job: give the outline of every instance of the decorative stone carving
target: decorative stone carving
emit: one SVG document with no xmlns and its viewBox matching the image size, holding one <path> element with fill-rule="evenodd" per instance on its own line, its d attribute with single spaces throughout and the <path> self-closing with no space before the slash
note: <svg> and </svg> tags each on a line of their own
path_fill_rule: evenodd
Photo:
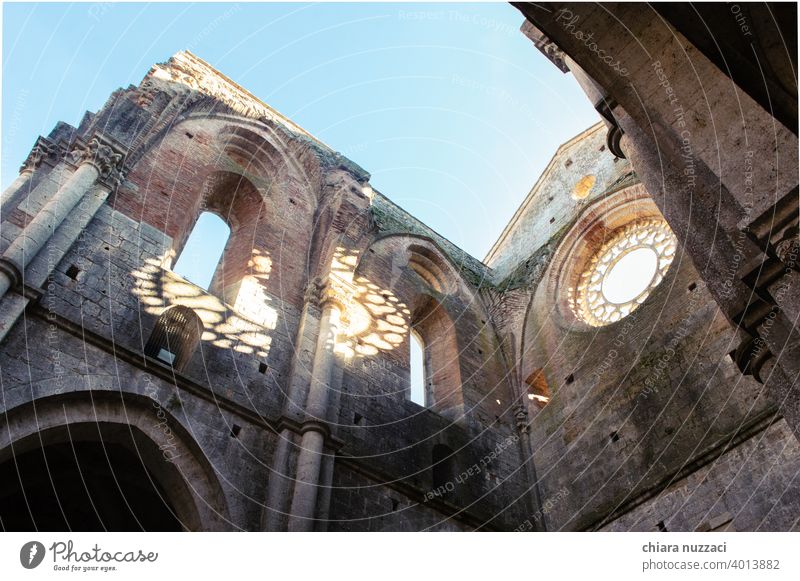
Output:
<svg viewBox="0 0 800 581">
<path fill-rule="evenodd" d="M 583 266 L 583 270 L 573 294 L 573 309 L 576 315 L 590 325 L 597 327 L 613 323 L 627 316 L 646 300 L 650 293 L 663 279 L 673 260 L 678 241 L 664 220 L 648 218 L 634 221 L 612 232 L 609 238 Z M 615 267 L 629 254 L 645 251 L 651 259 L 653 271 L 649 279 L 641 278 L 630 286 L 640 284 L 642 288 L 635 295 L 617 296 L 606 289 L 606 283 L 613 273 Z M 645 265 L 640 262 L 640 270 L 644 272 Z"/>
<path fill-rule="evenodd" d="M 95 137 L 85 146 L 77 145 L 70 154 L 71 159 L 75 164 L 87 163 L 95 167 L 100 175 L 103 179 L 108 178 L 117 183 L 122 180 L 122 168 L 121 163 L 124 156 L 115 150 L 112 146 Z"/>
<path fill-rule="evenodd" d="M 304 302 L 317 308 L 321 308 L 326 285 L 320 277 L 315 277 L 314 279 L 310 280 L 305 290 L 304 297 Z"/>
<path fill-rule="evenodd" d="M 46 158 L 53 156 L 57 153 L 57 149 L 54 145 L 49 143 L 45 138 L 39 137 L 28 156 L 21 166 L 19 172 L 32 171 L 39 167 Z"/>
<path fill-rule="evenodd" d="M 524 405 L 519 405 L 515 406 L 514 410 L 514 414 L 516 423 L 516 427 L 519 433 L 528 433 L 530 428 L 528 417 L 528 412 Z"/>
</svg>

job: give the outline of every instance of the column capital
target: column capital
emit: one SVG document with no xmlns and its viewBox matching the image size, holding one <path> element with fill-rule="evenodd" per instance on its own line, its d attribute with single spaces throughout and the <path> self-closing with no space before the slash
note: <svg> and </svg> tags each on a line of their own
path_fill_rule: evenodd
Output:
<svg viewBox="0 0 800 581">
<path fill-rule="evenodd" d="M 514 406 L 514 414 L 516 426 L 517 430 L 521 433 L 529 434 L 530 428 L 530 423 L 528 418 L 529 414 L 526 406 L 522 404 Z"/>
<path fill-rule="evenodd" d="M 320 277 L 316 277 L 308 281 L 304 294 L 304 302 L 319 309 L 322 305 L 325 292 L 325 281 Z"/>
<path fill-rule="evenodd" d="M 49 158 L 55 157 L 58 152 L 58 148 L 49 139 L 39 136 L 29 154 L 20 167 L 20 173 L 26 172 L 32 172 L 42 164 L 42 162 Z"/>
<path fill-rule="evenodd" d="M 112 185 L 118 185 L 124 178 L 123 162 L 125 155 L 124 148 L 111 139 L 100 134 L 96 134 L 86 143 L 79 139 L 75 141 L 73 148 L 68 157 L 69 161 L 77 166 L 88 164 L 96 169 L 101 180 L 105 180 Z"/>
<path fill-rule="evenodd" d="M 351 285 L 337 277 L 329 276 L 325 278 L 316 277 L 309 282 L 305 291 L 304 298 L 307 303 L 321 309 L 328 304 L 334 304 L 344 311 L 352 301 L 355 293 Z"/>
</svg>

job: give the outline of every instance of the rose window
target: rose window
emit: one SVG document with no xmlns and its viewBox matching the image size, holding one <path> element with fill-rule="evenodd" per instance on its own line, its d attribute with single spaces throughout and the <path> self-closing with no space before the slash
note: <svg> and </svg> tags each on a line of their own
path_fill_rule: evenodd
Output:
<svg viewBox="0 0 800 581">
<path fill-rule="evenodd" d="M 619 320 L 628 315 L 644 302 L 655 287 L 660 283 L 673 261 L 677 242 L 674 235 L 664 220 L 651 218 L 633 222 L 613 232 L 611 236 L 587 262 L 579 279 L 574 293 L 573 310 L 583 320 L 593 326 L 603 326 Z"/>
</svg>

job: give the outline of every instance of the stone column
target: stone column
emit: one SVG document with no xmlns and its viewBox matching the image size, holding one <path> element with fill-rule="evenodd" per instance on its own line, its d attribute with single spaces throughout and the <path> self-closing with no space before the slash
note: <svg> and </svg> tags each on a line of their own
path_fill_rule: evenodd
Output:
<svg viewBox="0 0 800 581">
<path fill-rule="evenodd" d="M 264 529 L 273 532 L 286 530 L 293 484 L 293 474 L 289 474 L 290 449 L 296 445 L 294 440 L 295 430 L 289 427 L 301 424 L 305 418 L 305 405 L 308 395 L 313 369 L 313 357 L 319 333 L 319 323 L 321 303 L 321 295 L 324 291 L 324 282 L 316 278 L 309 281 L 304 294 L 304 307 L 302 311 L 294 348 L 294 354 L 284 403 L 277 447 L 274 455 L 268 483 L 267 502 L 264 514 Z"/>
<path fill-rule="evenodd" d="M 106 177 L 111 171 L 118 171 L 122 156 L 114 151 L 109 145 L 102 143 L 97 139 L 93 139 L 83 151 L 74 152 L 80 164 L 73 174 L 40 211 L 8 248 L 0 260 L 0 299 L 4 296 L 10 287 L 16 284 L 27 266 L 50 238 L 58 227 L 92 187 L 99 176 Z"/>
<path fill-rule="evenodd" d="M 313 530 L 321 464 L 327 432 L 326 423 L 330 384 L 335 364 L 335 348 L 339 327 L 341 308 L 333 299 L 329 291 L 323 299 L 318 339 L 313 361 L 312 374 L 306 408 L 306 419 L 301 430 L 302 434 L 301 447 L 297 463 L 297 472 L 288 525 L 289 531 L 309 531 Z"/>
<path fill-rule="evenodd" d="M 99 184 L 79 204 L 49 241 L 46 246 L 26 268 L 25 279 L 26 285 L 36 288 L 42 287 L 58 264 L 70 250 L 95 216 L 108 197 L 109 193 L 105 187 Z M 0 343 L 5 340 L 7 335 L 22 315 L 31 299 L 27 296 L 14 294 L 8 297 L 0 303 Z"/>
<path fill-rule="evenodd" d="M 54 147 L 50 145 L 40 137 L 32 149 L 25 161 L 20 168 L 20 173 L 15 180 L 0 196 L 0 219 L 4 220 L 7 215 L 21 200 L 22 196 L 29 188 L 31 180 L 35 170 L 41 165 L 42 161 L 53 153 Z"/>
<path fill-rule="evenodd" d="M 536 470 L 533 447 L 531 443 L 530 424 L 526 402 L 526 394 L 522 393 L 518 400 L 522 403 L 516 406 L 515 415 L 517 433 L 520 439 L 521 459 L 529 485 L 526 496 L 527 505 L 526 507 L 534 521 L 532 530 L 538 532 L 547 531 L 542 506 L 538 475 Z"/>
</svg>

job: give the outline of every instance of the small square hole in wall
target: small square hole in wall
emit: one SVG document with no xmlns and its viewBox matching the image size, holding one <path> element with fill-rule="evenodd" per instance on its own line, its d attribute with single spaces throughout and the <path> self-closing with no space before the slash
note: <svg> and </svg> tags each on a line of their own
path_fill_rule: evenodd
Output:
<svg viewBox="0 0 800 581">
<path fill-rule="evenodd" d="M 615 431 L 611 433 L 610 438 L 612 442 L 616 442 L 620 439 L 619 438 L 618 432 Z"/>
<path fill-rule="evenodd" d="M 568 384 L 570 384 L 574 382 L 574 374 L 569 374 L 565 379 L 565 383 Z"/>
<path fill-rule="evenodd" d="M 238 438 L 239 435 L 241 431 L 241 427 L 237 424 L 233 424 L 231 427 L 230 432 L 230 436 L 233 438 Z"/>
<path fill-rule="evenodd" d="M 391 511 L 393 512 L 397 511 L 397 510 L 399 506 L 399 500 L 398 500 L 394 498 L 390 498 L 391 504 Z"/>
<path fill-rule="evenodd" d="M 564 167 L 570 167 L 572 165 L 573 161 L 571 159 L 567 159 L 564 165 L 566 166 Z"/>
<path fill-rule="evenodd" d="M 553 224 L 555 221 L 555 217 L 551 217 L 550 221 L 548 222 L 551 224 Z"/>
<path fill-rule="evenodd" d="M 361 426 L 365 425 L 365 417 L 360 414 L 356 412 L 355 411 L 353 418 L 353 424 L 356 425 Z"/>
<path fill-rule="evenodd" d="M 66 274 L 69 278 L 73 280 L 77 280 L 77 278 L 81 271 L 79 268 L 74 265 L 70 265 L 67 270 Z"/>
<path fill-rule="evenodd" d="M 613 161 L 614 164 L 615 162 L 615 164 L 621 159 L 616 157 L 615 157 Z"/>
<path fill-rule="evenodd" d="M 691 293 L 692 292 L 697 288 L 697 283 L 694 282 L 689 285 L 688 284 L 688 289 Z"/>
<path fill-rule="evenodd" d="M 599 151 L 605 151 L 606 147 L 605 145 L 601 145 L 601 148 L 600 146 Z"/>
<path fill-rule="evenodd" d="M 667 532 L 667 529 L 665 524 L 663 520 L 657 523 L 657 530 L 661 532 Z"/>
<path fill-rule="evenodd" d="M 290 198 L 289 201 L 292 205 L 296 205 L 296 201 L 294 199 Z"/>
<path fill-rule="evenodd" d="M 260 361 L 258 369 L 259 373 L 264 374 L 266 374 L 269 368 L 269 366 L 265 363 Z"/>
<path fill-rule="evenodd" d="M 188 132 L 186 132 L 185 135 L 188 139 L 193 139 L 194 135 L 192 133 Z"/>
</svg>

